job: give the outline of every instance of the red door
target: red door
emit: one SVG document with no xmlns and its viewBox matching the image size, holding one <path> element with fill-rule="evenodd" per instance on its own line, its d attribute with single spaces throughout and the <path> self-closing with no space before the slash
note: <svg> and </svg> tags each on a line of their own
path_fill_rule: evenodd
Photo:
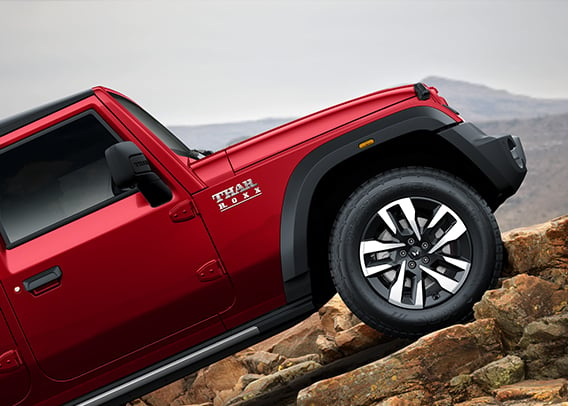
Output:
<svg viewBox="0 0 568 406">
<path fill-rule="evenodd" d="M 30 381 L 29 372 L 27 368 L 23 363 L 2 312 L 0 310 L 0 404 L 11 405 L 15 404 L 22 400 L 28 392 L 30 387 Z M 0 283 L 0 309 L 6 302 L 3 293 L 2 285 Z"/>
<path fill-rule="evenodd" d="M 112 189 L 104 160 L 104 150 L 119 138 L 93 109 L 92 109 L 0 150 L 0 185 L 4 188 L 0 205 L 0 221 L 5 244 L 0 249 L 8 273 L 5 288 L 37 362 L 46 375 L 57 380 L 72 379 L 136 351 L 149 351 L 145 347 L 166 338 L 183 337 L 184 331 L 199 322 L 213 317 L 233 304 L 233 289 L 229 278 L 221 269 L 216 252 L 200 217 L 192 214 L 189 195 L 157 162 L 152 162 L 154 168 L 173 191 L 173 200 L 153 209 L 139 192 L 118 192 Z"/>
</svg>

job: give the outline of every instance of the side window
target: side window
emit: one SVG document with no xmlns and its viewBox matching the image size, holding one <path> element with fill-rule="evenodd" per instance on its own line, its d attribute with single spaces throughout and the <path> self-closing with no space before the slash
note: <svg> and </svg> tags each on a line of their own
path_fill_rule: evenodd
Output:
<svg viewBox="0 0 568 406">
<path fill-rule="evenodd" d="M 114 195 L 109 171 L 106 165 L 104 151 L 110 146 L 119 141 L 118 137 L 94 111 L 90 110 L 73 118 L 0 150 L 0 230 L 8 248 L 12 247 L 97 209 L 117 199 Z"/>
</svg>

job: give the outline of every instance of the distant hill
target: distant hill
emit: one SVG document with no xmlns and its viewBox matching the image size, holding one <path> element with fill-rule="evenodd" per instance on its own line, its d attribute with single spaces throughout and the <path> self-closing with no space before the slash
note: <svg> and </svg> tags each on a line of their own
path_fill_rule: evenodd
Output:
<svg viewBox="0 0 568 406">
<path fill-rule="evenodd" d="M 500 207 L 496 213 L 501 229 L 506 230 L 515 227 L 543 222 L 550 218 L 568 213 L 568 190 L 565 183 L 568 178 L 568 114 L 550 116 L 524 120 L 513 120 L 476 123 L 479 127 L 489 134 L 514 134 L 520 137 L 526 152 L 528 173 L 526 178 L 517 194 Z"/>
<path fill-rule="evenodd" d="M 481 121 L 531 118 L 568 112 L 568 99 L 539 99 L 510 93 L 504 90 L 496 90 L 482 85 L 432 76 L 422 80 L 425 84 L 436 87 L 452 107 L 456 109 L 469 121 L 477 122 Z"/>
<path fill-rule="evenodd" d="M 456 108 L 467 121 L 472 121 L 489 134 L 509 133 L 520 136 L 527 152 L 529 172 L 526 179 L 518 193 L 496 212 L 502 230 L 541 222 L 553 217 L 568 213 L 568 193 L 565 185 L 568 178 L 568 100 L 537 99 L 525 96 L 515 95 L 503 90 L 495 90 L 485 86 L 436 77 L 429 77 L 422 80 L 426 84 L 437 87 L 442 96 L 446 98 L 452 107 Z M 292 118 L 268 118 L 263 120 L 193 126 L 172 126 L 172 131 L 193 148 L 217 150 L 273 128 L 292 120 Z"/>
<path fill-rule="evenodd" d="M 187 126 L 169 126 L 168 128 L 184 142 L 192 148 L 199 149 L 207 149 L 215 151 L 236 143 L 276 127 L 280 125 L 293 120 L 293 118 L 288 119 L 280 118 L 267 118 L 260 120 L 214 124 Z"/>
</svg>

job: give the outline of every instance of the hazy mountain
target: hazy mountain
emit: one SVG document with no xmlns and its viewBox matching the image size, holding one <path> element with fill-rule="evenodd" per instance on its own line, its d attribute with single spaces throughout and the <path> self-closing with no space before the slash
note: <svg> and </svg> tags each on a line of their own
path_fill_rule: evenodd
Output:
<svg viewBox="0 0 568 406">
<path fill-rule="evenodd" d="M 436 87 L 449 104 L 460 112 L 467 120 L 475 122 L 492 120 L 523 119 L 568 112 L 568 99 L 539 99 L 510 93 L 504 90 L 496 90 L 482 85 L 432 76 L 422 80 L 425 84 Z"/>
<path fill-rule="evenodd" d="M 568 193 L 565 185 L 568 173 L 568 100 L 537 99 L 525 96 L 515 95 L 503 90 L 495 90 L 485 86 L 436 77 L 424 78 L 424 83 L 437 87 L 441 94 L 468 121 L 472 121 L 489 134 L 509 133 L 521 136 L 527 155 L 529 172 L 519 192 L 497 211 L 497 216 L 502 230 L 544 221 L 552 217 L 568 213 Z M 171 128 L 181 139 L 193 148 L 217 150 L 280 125 L 293 119 L 268 118 L 263 120 L 193 126 L 176 126 Z"/>
<path fill-rule="evenodd" d="M 192 148 L 197 149 L 207 149 L 215 151 L 236 143 L 276 127 L 280 125 L 293 120 L 292 118 L 288 119 L 278 118 L 268 118 L 260 120 L 214 124 L 187 126 L 169 126 L 170 130 L 180 138 L 184 142 Z"/>
<path fill-rule="evenodd" d="M 505 133 L 518 135 L 521 139 L 526 152 L 528 173 L 526 178 L 517 194 L 508 200 L 497 212 L 497 217 L 502 230 L 506 230 L 511 228 L 545 221 L 550 218 L 568 213 L 568 190 L 565 183 L 568 178 L 568 114 L 564 114 L 533 119 L 500 121 L 477 123 L 487 134 L 500 134 Z"/>
</svg>

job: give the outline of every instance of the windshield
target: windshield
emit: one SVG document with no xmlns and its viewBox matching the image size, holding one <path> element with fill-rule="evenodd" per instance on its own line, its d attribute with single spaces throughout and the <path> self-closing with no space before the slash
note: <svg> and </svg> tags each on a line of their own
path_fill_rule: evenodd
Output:
<svg viewBox="0 0 568 406">
<path fill-rule="evenodd" d="M 111 96 L 116 100 L 140 121 L 145 126 L 163 142 L 175 153 L 181 156 L 195 158 L 193 159 L 198 159 L 203 156 L 195 157 L 197 151 L 192 151 L 184 144 L 168 129 L 135 103 L 117 94 L 111 93 Z"/>
</svg>

